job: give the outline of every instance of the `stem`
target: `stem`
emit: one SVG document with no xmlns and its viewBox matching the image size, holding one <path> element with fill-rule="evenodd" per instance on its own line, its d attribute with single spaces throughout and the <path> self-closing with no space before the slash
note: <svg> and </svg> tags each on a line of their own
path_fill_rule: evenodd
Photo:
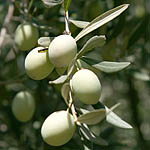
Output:
<svg viewBox="0 0 150 150">
<path fill-rule="evenodd" d="M 69 16 L 68 11 L 64 13 L 66 14 L 64 15 L 65 17 L 65 33 L 70 35 L 71 33 L 69 29 Z"/>
<path fill-rule="evenodd" d="M 74 118 L 75 123 L 80 126 L 81 126 L 80 122 L 78 122 L 77 111 L 76 113 L 75 107 L 73 103 L 72 94 L 71 89 L 69 92 L 69 99 L 70 97 L 68 108 L 67 110 L 68 112 L 71 107 L 71 111 Z"/>
<path fill-rule="evenodd" d="M 6 26 L 10 24 L 9 23 L 13 15 L 14 11 L 14 3 L 13 5 L 14 1 L 15 0 L 11 0 L 9 5 L 8 12 L 5 18 L 3 26 L 1 29 L 0 34 L 0 46 L 1 48 L 6 34 L 7 33 L 7 29 Z"/>
</svg>

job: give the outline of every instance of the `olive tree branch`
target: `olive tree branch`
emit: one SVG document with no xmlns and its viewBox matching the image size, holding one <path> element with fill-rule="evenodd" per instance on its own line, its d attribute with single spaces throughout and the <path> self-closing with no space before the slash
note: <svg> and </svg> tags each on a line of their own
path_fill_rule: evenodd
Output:
<svg viewBox="0 0 150 150">
<path fill-rule="evenodd" d="M 5 38 L 5 36 L 7 32 L 6 24 L 7 25 L 8 25 L 13 15 L 14 9 L 14 3 L 13 5 L 14 1 L 15 0 L 10 0 L 10 3 L 7 14 L 4 20 L 3 27 L 1 28 L 0 35 L 0 47 L 2 47 L 3 42 Z M 0 52 L 1 54 L 1 50 Z"/>
</svg>

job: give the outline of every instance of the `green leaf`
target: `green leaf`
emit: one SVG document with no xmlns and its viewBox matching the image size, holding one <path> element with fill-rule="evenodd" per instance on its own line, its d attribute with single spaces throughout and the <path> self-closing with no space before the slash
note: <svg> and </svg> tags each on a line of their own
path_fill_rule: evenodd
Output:
<svg viewBox="0 0 150 150">
<path fill-rule="evenodd" d="M 67 12 L 71 2 L 71 0 L 64 0 L 64 8 L 65 12 Z"/>
<path fill-rule="evenodd" d="M 90 130 L 88 126 L 85 124 L 81 126 L 80 129 L 81 132 L 84 137 L 91 142 L 92 142 L 99 145 L 106 146 L 109 144 L 103 139 L 99 136 L 94 135 Z"/>
<path fill-rule="evenodd" d="M 52 40 L 52 38 L 50 37 L 40 37 L 38 40 L 38 44 L 41 46 L 45 47 L 49 47 L 49 45 Z"/>
<path fill-rule="evenodd" d="M 67 69 L 67 67 L 62 67 L 64 68 L 56 68 L 56 71 L 60 76 L 64 74 Z"/>
<path fill-rule="evenodd" d="M 68 104 L 69 96 L 70 87 L 69 83 L 65 83 L 62 87 L 61 90 L 61 94 L 65 101 L 68 106 L 69 102 Z"/>
<path fill-rule="evenodd" d="M 49 81 L 49 84 L 61 84 L 65 82 L 67 80 L 68 76 L 67 75 L 63 75 L 61 76 L 57 79 L 53 81 Z"/>
<path fill-rule="evenodd" d="M 84 123 L 89 125 L 93 125 L 98 123 L 104 119 L 106 115 L 106 113 L 105 109 L 96 109 L 98 110 L 94 110 L 81 115 L 78 117 L 78 121 L 81 123 Z"/>
<path fill-rule="evenodd" d="M 105 35 L 100 35 L 102 36 L 95 36 L 89 39 L 80 51 L 77 55 L 77 58 L 79 58 L 84 54 L 89 51 L 90 51 L 95 48 L 98 47 L 103 46 L 105 43 L 106 39 Z"/>
<path fill-rule="evenodd" d="M 81 59 L 86 62 L 86 63 L 99 70 L 106 73 L 111 73 L 120 71 L 127 67 L 132 63 L 128 62 L 116 62 L 104 61 L 100 62 L 94 59 L 93 59 L 86 57 L 82 57 Z"/>
<path fill-rule="evenodd" d="M 89 26 L 89 22 L 76 20 L 69 19 L 69 21 L 77 27 L 80 28 L 85 28 L 88 24 Z"/>
<path fill-rule="evenodd" d="M 53 7 L 57 5 L 62 4 L 63 0 L 42 0 L 42 1 L 45 5 L 46 6 L 49 8 Z"/>
<path fill-rule="evenodd" d="M 128 123 L 123 120 L 117 115 L 113 112 L 112 111 L 112 110 L 105 106 L 106 112 L 106 121 L 110 123 L 110 124 L 114 124 L 113 125 L 118 127 L 123 128 L 131 129 L 132 127 L 132 126 L 128 124 Z"/>
<path fill-rule="evenodd" d="M 89 33 L 103 25 L 107 23 L 118 16 L 124 11 L 128 8 L 129 4 L 125 4 L 121 5 L 115 8 L 110 10 L 94 19 L 94 20 L 90 22 L 90 24 L 83 29 L 76 37 L 75 40 L 77 41 L 84 36 Z"/>
<path fill-rule="evenodd" d="M 145 16 L 147 17 L 143 17 L 145 18 L 136 25 L 131 33 L 131 35 L 129 35 L 128 43 L 127 48 L 128 49 L 133 45 L 144 35 L 146 35 L 143 33 L 146 33 L 149 25 L 149 15 Z"/>
</svg>

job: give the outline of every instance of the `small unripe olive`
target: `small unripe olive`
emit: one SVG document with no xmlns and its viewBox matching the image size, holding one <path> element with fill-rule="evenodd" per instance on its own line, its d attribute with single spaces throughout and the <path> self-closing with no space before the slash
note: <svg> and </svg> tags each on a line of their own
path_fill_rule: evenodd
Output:
<svg viewBox="0 0 150 150">
<path fill-rule="evenodd" d="M 36 27 L 35 28 L 32 24 L 28 23 L 22 23 L 24 24 L 20 24 L 17 28 L 15 32 L 15 42 L 19 49 L 20 50 L 24 51 L 29 50 L 30 50 L 34 47 L 36 46 L 37 41 L 39 37 L 39 33 Z"/>
<path fill-rule="evenodd" d="M 49 53 L 49 57 L 50 61 L 54 64 L 54 66 L 59 68 L 60 67 L 67 67 L 71 62 L 75 56 L 77 52 L 77 47 L 75 39 L 72 36 L 68 35 L 61 35 L 57 37 L 50 43 L 48 53 Z"/>
<path fill-rule="evenodd" d="M 96 104 L 99 100 L 101 93 L 101 85 L 99 80 L 97 76 L 91 71 L 87 69 L 82 69 L 78 71 L 73 75 L 71 82 L 71 84 L 73 92 L 78 99 L 82 102 L 86 104 Z"/>
<path fill-rule="evenodd" d="M 43 138 L 44 141 L 48 144 L 54 146 L 59 146 L 63 145 L 69 141 L 72 137 L 75 131 L 76 126 L 74 120 L 73 116 L 67 111 L 61 110 L 63 111 L 58 111 L 53 113 L 47 117 L 42 126 L 41 130 L 41 134 Z"/>
<path fill-rule="evenodd" d="M 12 105 L 12 111 L 17 120 L 22 121 L 20 122 L 25 122 L 29 121 L 32 117 L 35 111 L 35 102 L 34 98 L 29 92 L 25 91 L 20 91 L 22 92 L 17 93 L 13 100 Z"/>
<path fill-rule="evenodd" d="M 38 51 L 43 49 L 43 47 L 38 47 L 36 48 L 35 48 L 29 52 L 25 59 L 25 68 L 26 72 L 30 78 L 34 79 L 35 80 L 40 80 L 46 78 L 52 71 L 54 67 L 49 60 L 48 56 L 48 52 L 47 51 L 43 52 L 40 52 Z"/>
</svg>

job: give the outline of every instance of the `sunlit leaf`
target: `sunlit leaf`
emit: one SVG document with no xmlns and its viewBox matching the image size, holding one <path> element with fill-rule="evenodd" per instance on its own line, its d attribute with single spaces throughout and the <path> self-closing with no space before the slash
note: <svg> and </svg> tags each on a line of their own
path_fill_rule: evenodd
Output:
<svg viewBox="0 0 150 150">
<path fill-rule="evenodd" d="M 106 112 L 106 121 L 109 122 L 109 123 L 114 125 L 115 126 L 122 128 L 128 128 L 128 129 L 132 128 L 132 126 L 128 124 L 128 123 L 123 120 L 117 115 L 113 112 L 112 112 L 110 108 L 109 110 L 109 108 L 105 106 Z"/>
<path fill-rule="evenodd" d="M 70 5 L 71 1 L 72 0 L 64 0 L 64 11 L 65 9 L 66 13 Z"/>
<path fill-rule="evenodd" d="M 85 28 L 88 24 L 89 26 L 89 22 L 76 20 L 69 19 L 69 21 L 77 27 L 80 28 Z"/>
<path fill-rule="evenodd" d="M 98 145 L 107 146 L 108 144 L 106 141 L 99 136 L 94 135 L 90 130 L 88 126 L 84 124 L 84 125 L 81 126 L 80 129 L 81 132 L 84 137 L 91 142 L 92 142 Z"/>
<path fill-rule="evenodd" d="M 105 109 L 96 109 L 98 110 L 94 110 L 81 115 L 78 117 L 78 121 L 81 123 L 84 123 L 89 125 L 93 125 L 98 123 L 105 118 L 106 114 L 106 113 Z"/>
<path fill-rule="evenodd" d="M 121 5 L 115 8 L 110 10 L 94 19 L 94 20 L 90 22 L 90 24 L 83 29 L 76 37 L 75 40 L 77 41 L 84 36 L 89 33 L 103 25 L 110 21 L 118 16 L 124 11 L 128 8 L 129 4 L 125 4 Z"/>
<path fill-rule="evenodd" d="M 63 0 L 42 0 L 42 1 L 45 5 L 46 6 L 50 8 L 60 4 L 62 4 Z"/>
<path fill-rule="evenodd" d="M 98 47 L 103 46 L 105 43 L 106 39 L 105 35 L 100 35 L 102 36 L 95 36 L 89 39 L 80 51 L 77 56 L 77 58 L 79 58 L 84 54 L 89 51 L 90 51 L 95 48 Z"/>
<path fill-rule="evenodd" d="M 38 40 L 38 44 L 41 46 L 45 47 L 49 47 L 50 41 L 51 43 L 52 38 L 48 37 L 40 37 Z"/>
<path fill-rule="evenodd" d="M 124 69 L 130 65 L 132 63 L 128 62 L 116 62 L 104 61 L 100 62 L 97 60 L 86 57 L 82 57 L 81 59 L 86 62 L 86 63 L 99 70 L 106 73 L 111 73 L 120 71 Z"/>
<path fill-rule="evenodd" d="M 64 83 L 67 79 L 68 76 L 67 75 L 63 75 L 61 76 L 57 79 L 53 81 L 49 81 L 49 84 L 60 84 Z"/>
</svg>

